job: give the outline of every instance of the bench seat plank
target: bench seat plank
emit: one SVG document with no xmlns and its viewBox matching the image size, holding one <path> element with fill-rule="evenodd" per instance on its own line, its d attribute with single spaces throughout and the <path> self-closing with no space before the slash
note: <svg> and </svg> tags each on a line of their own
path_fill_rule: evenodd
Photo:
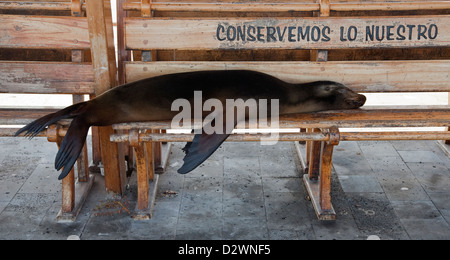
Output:
<svg viewBox="0 0 450 260">
<path fill-rule="evenodd" d="M 450 125 L 450 106 L 427 106 L 419 107 L 407 106 L 394 108 L 382 106 L 377 107 L 365 107 L 361 109 L 349 110 L 340 110 L 310 113 L 294 114 L 280 116 L 280 128 L 328 128 L 334 126 L 345 128 L 361 127 L 365 128 L 370 127 L 442 127 Z M 158 121 L 156 122 L 137 122 L 112 125 L 115 130 L 145 129 L 170 129 L 171 121 Z"/>
<path fill-rule="evenodd" d="M 344 128 L 373 127 L 435 127 L 448 126 L 450 123 L 450 106 L 425 106 L 421 107 L 396 108 L 388 107 L 367 107 L 360 109 L 336 111 L 328 111 L 316 113 L 296 114 L 280 116 L 280 125 L 287 127 L 318 128 L 327 128 L 332 126 L 336 126 Z"/>
</svg>

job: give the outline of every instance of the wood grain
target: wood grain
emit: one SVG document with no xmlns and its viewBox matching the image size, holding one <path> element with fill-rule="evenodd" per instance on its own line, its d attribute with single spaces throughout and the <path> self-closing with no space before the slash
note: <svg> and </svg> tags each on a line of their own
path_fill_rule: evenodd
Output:
<svg viewBox="0 0 450 260">
<path fill-rule="evenodd" d="M 16 62 L 0 61 L 0 93 L 22 93 L 45 94 L 94 94 L 94 81 L 91 63 L 72 63 L 66 62 L 62 63 L 54 62 Z"/>
<path fill-rule="evenodd" d="M 82 17 L 61 17 L 39 16 L 2 15 L 0 17 L 0 47 L 9 48 L 45 48 L 68 49 L 89 49 L 90 47 L 87 19 Z"/>
<path fill-rule="evenodd" d="M 125 18 L 126 45 L 128 49 L 148 50 L 157 49 L 253 49 L 331 49 L 354 48 L 394 48 L 417 47 L 435 47 L 450 46 L 450 16 L 416 16 L 412 17 L 359 17 L 355 18 L 335 17 L 320 17 L 296 19 L 278 19 L 274 18 L 244 19 L 164 19 Z"/>
</svg>

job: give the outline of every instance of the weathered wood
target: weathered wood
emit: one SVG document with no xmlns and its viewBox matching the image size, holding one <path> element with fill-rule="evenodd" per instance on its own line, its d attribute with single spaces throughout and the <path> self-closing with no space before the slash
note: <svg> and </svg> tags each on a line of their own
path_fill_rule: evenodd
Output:
<svg viewBox="0 0 450 260">
<path fill-rule="evenodd" d="M 117 77 L 115 53 L 110 2 L 101 0 L 91 0 L 87 2 L 87 15 L 89 23 L 89 33 L 91 48 L 92 60 L 94 71 L 94 76 L 96 85 L 95 94 L 98 95 L 116 86 L 117 86 Z M 109 142 L 109 136 L 114 132 L 109 125 L 108 127 L 99 127 L 99 135 L 103 164 L 105 172 L 105 185 L 107 190 L 121 194 L 125 191 L 126 183 L 125 155 L 121 145 Z"/>
<path fill-rule="evenodd" d="M 149 63 L 139 62 L 130 62 L 125 64 L 127 82 L 164 74 L 204 70 L 232 70 L 245 69 L 263 72 L 291 83 L 302 83 L 320 80 L 330 80 L 339 82 L 346 85 L 352 89 L 359 92 L 450 92 L 450 85 L 448 81 L 450 73 L 450 60 L 437 60 L 435 61 L 339 61 L 317 62 L 153 62 Z"/>
<path fill-rule="evenodd" d="M 61 213 L 68 213 L 72 212 L 75 206 L 75 181 L 74 168 L 72 168 L 68 175 L 62 181 L 62 198 Z M 62 137 L 58 135 L 58 129 L 59 127 L 55 125 L 50 125 L 48 132 L 49 136 L 49 140 L 55 141 L 59 149 L 63 139 Z M 51 140 L 50 137 L 51 135 L 53 135 Z"/>
<path fill-rule="evenodd" d="M 319 3 L 292 3 L 288 4 L 274 3 L 248 3 L 243 2 L 239 3 L 228 3 L 224 2 L 218 3 L 208 3 L 206 1 L 202 3 L 192 3 L 173 2 L 163 3 L 153 2 L 151 8 L 155 11 L 169 11 L 176 12 L 174 11 L 197 12 L 281 12 L 304 11 L 315 11 L 319 10 Z M 129 11 L 142 11 L 142 4 L 135 2 L 124 3 L 124 10 Z"/>
<path fill-rule="evenodd" d="M 450 1 L 421 1 L 410 1 L 394 2 L 386 1 L 374 2 L 376 1 L 359 3 L 343 2 L 337 2 L 331 3 L 331 10 L 336 11 L 396 11 L 419 10 L 433 10 L 450 9 Z"/>
<path fill-rule="evenodd" d="M 337 126 L 345 128 L 360 127 L 440 127 L 447 126 L 450 121 L 450 106 L 435 106 L 437 107 L 427 106 L 429 107 L 405 108 L 405 109 L 389 107 L 381 107 L 377 109 L 373 107 L 368 107 L 361 109 L 341 111 L 331 111 L 315 113 L 296 114 L 280 116 L 280 127 L 324 128 L 328 128 L 332 126 Z"/>
<path fill-rule="evenodd" d="M 325 111 L 321 112 L 284 115 L 280 116 L 280 127 L 285 128 L 328 128 L 334 126 L 338 126 L 343 128 L 362 127 L 446 127 L 450 121 L 450 106 L 419 106 L 415 107 L 409 106 L 402 107 L 382 106 L 365 107 L 361 109 Z M 142 122 L 119 124 L 112 126 L 117 130 L 144 129 L 170 129 L 171 125 L 171 121 L 157 121 L 155 122 Z"/>
<path fill-rule="evenodd" d="M 165 50 L 170 49 L 271 49 L 275 48 L 290 49 L 331 49 L 354 48 L 394 48 L 417 47 L 450 47 L 450 16 L 415 16 L 413 17 L 362 17 L 354 18 L 332 17 L 320 17 L 297 19 L 276 19 L 272 18 L 256 19 L 156 19 L 130 18 L 125 18 L 126 44 L 128 49 L 148 50 L 157 49 Z"/>
<path fill-rule="evenodd" d="M 149 195 L 148 190 L 149 192 L 149 178 L 147 170 L 147 163 L 146 159 L 145 149 L 143 144 L 142 144 L 135 147 L 136 160 L 137 170 L 138 196 L 137 201 L 137 209 L 141 211 L 148 209 Z"/>
<path fill-rule="evenodd" d="M 92 65 L 89 63 L 43 62 L 18 62 L 0 61 L 0 93 L 12 93 L 67 94 L 90 94 L 94 93 L 94 80 L 92 70 Z"/>
<path fill-rule="evenodd" d="M 63 210 L 60 211 L 56 217 L 57 221 L 61 223 L 72 222 L 76 220 L 76 218 L 81 210 L 82 206 L 87 198 L 88 195 L 95 181 L 95 175 L 91 174 L 89 177 L 89 181 L 87 182 L 77 182 L 75 186 L 75 203 L 72 211 L 70 212 L 63 212 Z"/>
<path fill-rule="evenodd" d="M 87 19 L 82 17 L 61 17 L 39 16 L 0 15 L 0 46 L 7 48 L 45 48 L 68 49 L 89 49 L 90 45 L 89 40 Z"/>
<path fill-rule="evenodd" d="M 320 175 L 320 168 L 321 152 L 323 144 L 323 142 L 321 141 L 309 141 L 308 144 L 308 152 L 307 157 L 308 155 L 307 163 L 308 161 L 308 171 L 309 179 L 312 180 L 318 180 L 318 179 Z M 312 132 L 320 132 L 320 129 L 312 129 Z"/>
<path fill-rule="evenodd" d="M 118 0 L 117 3 L 117 25 L 118 23 L 117 29 L 117 33 L 118 35 L 117 40 L 118 63 L 118 76 L 119 84 L 124 84 L 126 83 L 125 78 L 125 73 L 124 64 L 126 61 L 130 61 L 131 53 L 131 52 L 125 49 L 125 39 L 123 36 L 125 35 L 124 28 L 124 19 L 127 15 L 127 12 L 122 8 L 123 4 L 127 0 Z"/>
<path fill-rule="evenodd" d="M 168 11 L 213 12 L 282 12 L 305 11 L 319 11 L 320 7 L 319 3 L 303 1 L 294 3 L 287 1 L 284 3 L 278 3 L 275 1 L 270 1 L 273 3 L 250 3 L 246 2 L 230 3 L 225 2 L 217 3 L 212 3 L 208 1 L 202 1 L 202 3 L 188 2 L 163 2 L 159 3 L 156 1 L 152 3 L 152 10 L 157 11 Z M 416 10 L 429 10 L 450 9 L 450 2 L 446 1 L 420 1 L 398 2 L 376 2 L 376 1 L 360 3 L 348 2 L 336 2 L 332 1 L 329 6 L 330 10 L 335 11 L 393 11 Z M 124 4 L 124 10 L 131 11 L 141 11 L 142 7 L 139 2 L 129 2 Z"/>
<path fill-rule="evenodd" d="M 412 131 L 410 132 L 398 131 L 396 132 L 341 132 L 340 136 L 340 140 L 345 141 L 357 141 L 380 140 L 436 140 L 450 138 L 450 133 L 447 131 Z M 317 133 L 279 133 L 279 135 L 257 134 L 234 134 L 229 136 L 227 140 L 229 142 L 239 142 L 260 141 L 264 139 L 266 141 L 299 141 L 303 140 L 310 141 L 330 141 L 330 136 L 326 134 L 315 132 Z M 148 133 L 139 135 L 139 142 L 190 142 L 194 139 L 194 134 L 162 134 Z M 128 134 L 112 134 L 109 139 L 113 142 L 128 142 L 129 138 Z"/>
<path fill-rule="evenodd" d="M 152 142 L 145 142 L 144 145 L 146 153 L 146 165 L 148 177 L 148 179 L 153 181 L 155 178 L 155 162 L 153 154 L 154 148 L 154 146 Z"/>
<path fill-rule="evenodd" d="M 332 209 L 331 200 L 331 179 L 332 161 L 333 149 L 334 145 L 328 144 L 327 142 L 323 142 L 322 153 L 320 157 L 320 179 L 319 177 L 320 185 L 320 190 L 319 194 L 320 202 L 321 209 L 325 211 L 329 211 Z"/>
<path fill-rule="evenodd" d="M 320 184 L 318 181 L 314 180 L 310 180 L 308 175 L 306 174 L 304 175 L 303 176 L 303 181 L 304 183 L 310 199 L 315 210 L 317 218 L 320 220 L 335 220 L 336 218 L 336 213 L 331 204 L 331 210 L 323 210 L 321 205 L 320 204 Z"/>
<path fill-rule="evenodd" d="M 29 123 L 35 119 L 57 111 L 57 109 L 46 109 L 18 108 L 0 108 L 0 125 L 24 125 Z"/>
<path fill-rule="evenodd" d="M 59 0 L 54 2 L 46 0 L 46 2 L 34 2 L 28 1 L 30 2 L 14 1 L 0 1 L 0 10 L 12 10 L 19 11 L 17 10 L 38 11 L 72 11 L 72 3 L 67 1 L 61 1 Z M 83 11 L 85 11 L 87 5 L 83 4 L 80 6 Z"/>
</svg>

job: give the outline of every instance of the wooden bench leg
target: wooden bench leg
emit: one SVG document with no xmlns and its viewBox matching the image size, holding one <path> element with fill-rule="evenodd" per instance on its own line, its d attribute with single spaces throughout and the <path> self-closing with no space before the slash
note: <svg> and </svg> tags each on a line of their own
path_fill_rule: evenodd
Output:
<svg viewBox="0 0 450 260">
<path fill-rule="evenodd" d="M 130 146 L 133 146 L 135 150 L 137 175 L 137 183 L 138 193 L 137 204 L 133 218 L 136 220 L 147 220 L 151 218 L 154 204 L 155 203 L 157 188 L 159 180 L 159 175 L 154 175 L 153 154 L 153 145 L 151 142 L 145 143 L 139 143 L 139 130 L 130 130 L 129 134 L 130 140 Z"/>
<path fill-rule="evenodd" d="M 330 141 L 321 143 L 319 169 L 320 174 L 317 179 L 313 179 L 310 174 L 305 174 L 303 177 L 304 182 L 314 207 L 318 219 L 323 220 L 336 220 L 336 214 L 331 203 L 331 176 L 333 147 L 339 143 L 339 130 L 336 128 L 331 128 L 329 133 L 330 137 Z"/>
<path fill-rule="evenodd" d="M 321 142 L 308 141 L 304 142 L 294 142 L 297 154 L 304 172 L 309 174 L 312 179 L 317 179 L 319 174 L 320 152 Z M 320 131 L 320 129 L 303 129 L 308 133 L 316 131 Z M 304 150 L 303 147 L 301 147 L 304 146 Z"/>
<path fill-rule="evenodd" d="M 95 180 L 95 175 L 89 175 L 85 177 L 86 182 L 75 181 L 75 172 L 73 168 L 68 175 L 62 181 L 62 202 L 61 209 L 56 218 L 58 222 L 74 222 L 79 213 Z M 47 131 L 47 137 L 50 142 L 56 142 L 59 148 L 63 138 L 58 134 L 59 126 L 55 125 L 51 125 Z M 86 157 L 84 161 L 87 162 L 87 154 Z"/>
<path fill-rule="evenodd" d="M 141 144 L 134 148 L 135 149 L 137 168 L 137 180 L 138 190 L 137 207 L 137 211 L 141 212 L 142 211 L 147 211 L 149 207 L 149 178 L 147 168 L 146 158 L 144 146 Z"/>
<path fill-rule="evenodd" d="M 318 180 L 320 173 L 321 152 L 323 144 L 323 142 L 317 141 L 313 141 L 315 142 L 310 142 L 308 149 L 309 154 L 307 155 L 309 159 L 308 160 L 308 170 L 309 178 L 312 180 Z M 321 130 L 320 129 L 314 129 L 313 132 L 317 132 Z"/>
<path fill-rule="evenodd" d="M 75 176 L 73 168 L 68 175 L 67 176 L 67 177 L 62 180 L 62 200 L 61 213 L 71 213 L 73 210 L 75 206 Z"/>
<path fill-rule="evenodd" d="M 105 173 L 105 187 L 108 192 L 112 192 L 118 194 L 123 194 L 125 190 L 126 184 L 125 153 L 124 149 L 123 144 L 114 143 L 110 142 L 109 137 L 113 132 L 113 128 L 109 126 L 107 127 L 99 127 L 99 132 L 101 148 L 102 159 Z"/>
<path fill-rule="evenodd" d="M 162 174 L 165 172 L 170 154 L 171 144 L 170 142 L 154 142 L 153 145 L 154 156 L 153 156 L 155 171 L 158 174 Z M 155 134 L 156 133 L 165 133 L 166 130 L 153 130 Z"/>
<path fill-rule="evenodd" d="M 331 180 L 332 158 L 334 145 L 324 142 L 321 158 L 320 169 L 320 189 L 319 191 L 320 205 L 322 212 L 327 212 L 334 211 L 331 204 L 331 194 L 330 196 L 331 188 Z"/>
<path fill-rule="evenodd" d="M 85 144 L 77 162 L 78 174 L 78 181 L 81 182 L 88 182 L 90 173 L 89 172 L 89 163 L 88 156 L 87 145 Z"/>
</svg>

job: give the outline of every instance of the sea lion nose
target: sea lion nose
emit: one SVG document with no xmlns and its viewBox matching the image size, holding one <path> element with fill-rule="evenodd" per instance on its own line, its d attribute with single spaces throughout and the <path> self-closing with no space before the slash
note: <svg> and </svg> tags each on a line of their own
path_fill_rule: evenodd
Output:
<svg viewBox="0 0 450 260">
<path fill-rule="evenodd" d="M 360 94 L 356 94 L 356 95 L 351 97 L 345 100 L 351 106 L 355 108 L 358 108 L 364 105 L 367 99 L 366 96 Z"/>
<path fill-rule="evenodd" d="M 358 101 L 359 99 L 358 103 L 359 107 L 363 106 L 366 102 L 367 100 L 366 96 L 359 94 L 358 97 Z"/>
</svg>

